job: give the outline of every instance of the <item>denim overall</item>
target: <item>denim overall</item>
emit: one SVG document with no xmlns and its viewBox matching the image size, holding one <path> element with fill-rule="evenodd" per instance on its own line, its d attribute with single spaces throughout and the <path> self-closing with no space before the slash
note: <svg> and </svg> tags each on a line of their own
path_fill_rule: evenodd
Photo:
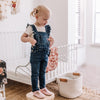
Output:
<svg viewBox="0 0 100 100">
<path fill-rule="evenodd" d="M 30 61 L 31 65 L 31 74 L 32 90 L 33 92 L 37 90 L 39 90 L 38 85 L 38 81 L 39 79 L 39 83 L 40 89 L 45 88 L 45 76 L 46 68 L 48 63 L 49 47 L 50 42 L 48 40 L 50 33 L 50 26 L 48 25 L 45 26 L 45 31 L 47 32 L 41 32 L 37 31 L 36 27 L 33 25 L 31 25 L 33 30 L 34 38 L 37 42 L 34 47 L 33 45 L 31 48 L 31 51 Z"/>
</svg>

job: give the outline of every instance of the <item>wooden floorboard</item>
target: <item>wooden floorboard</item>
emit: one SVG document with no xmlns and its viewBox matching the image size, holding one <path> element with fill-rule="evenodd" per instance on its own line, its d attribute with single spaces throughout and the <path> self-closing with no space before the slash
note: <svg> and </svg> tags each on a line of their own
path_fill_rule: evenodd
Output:
<svg viewBox="0 0 100 100">
<path fill-rule="evenodd" d="M 29 85 L 24 84 L 14 81 L 8 80 L 8 84 L 6 86 L 6 99 L 9 100 L 26 100 L 26 94 L 31 91 L 31 86 Z"/>
</svg>

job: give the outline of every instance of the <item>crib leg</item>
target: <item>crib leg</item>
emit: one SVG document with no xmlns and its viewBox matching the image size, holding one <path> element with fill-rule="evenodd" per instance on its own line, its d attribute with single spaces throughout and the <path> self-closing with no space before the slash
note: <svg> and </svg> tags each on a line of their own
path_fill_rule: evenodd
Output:
<svg viewBox="0 0 100 100">
<path fill-rule="evenodd" d="M 4 100 L 6 100 L 5 91 L 5 84 L 3 84 L 3 90 Z"/>
<path fill-rule="evenodd" d="M 2 93 L 0 93 L 0 100 L 6 100 L 5 91 L 5 84 L 0 84 L 0 92 L 4 92 Z"/>
</svg>

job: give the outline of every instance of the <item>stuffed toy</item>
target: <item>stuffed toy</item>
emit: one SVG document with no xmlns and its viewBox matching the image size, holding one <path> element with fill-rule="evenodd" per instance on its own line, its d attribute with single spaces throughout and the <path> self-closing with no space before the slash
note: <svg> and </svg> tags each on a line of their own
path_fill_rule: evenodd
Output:
<svg viewBox="0 0 100 100">
<path fill-rule="evenodd" d="M 19 8 L 20 4 L 20 0 L 12 0 L 11 5 L 11 14 L 17 14 L 20 10 L 20 6 Z"/>
</svg>

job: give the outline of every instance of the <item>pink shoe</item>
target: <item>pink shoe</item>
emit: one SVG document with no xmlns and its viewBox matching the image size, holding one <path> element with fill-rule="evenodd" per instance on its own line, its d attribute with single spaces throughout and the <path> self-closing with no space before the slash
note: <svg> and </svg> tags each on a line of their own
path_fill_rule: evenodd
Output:
<svg viewBox="0 0 100 100">
<path fill-rule="evenodd" d="M 46 87 L 40 90 L 43 94 L 47 96 L 50 96 L 54 93 L 50 92 Z"/>
<path fill-rule="evenodd" d="M 40 99 L 44 99 L 45 97 L 45 95 L 39 90 L 34 92 L 33 91 L 33 96 L 34 96 Z"/>
</svg>

